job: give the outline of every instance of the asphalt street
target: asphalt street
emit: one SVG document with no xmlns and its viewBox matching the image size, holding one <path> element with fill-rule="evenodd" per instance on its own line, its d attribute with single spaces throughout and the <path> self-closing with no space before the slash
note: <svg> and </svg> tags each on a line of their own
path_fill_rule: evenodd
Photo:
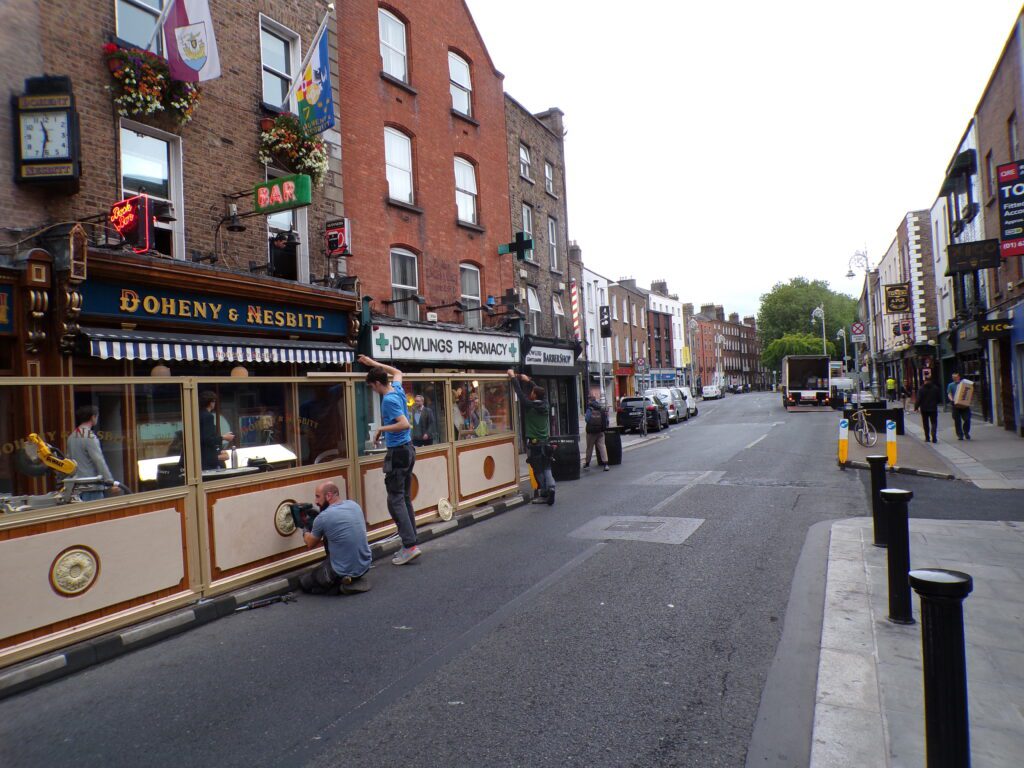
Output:
<svg viewBox="0 0 1024 768">
<path fill-rule="evenodd" d="M 819 521 L 865 514 L 865 473 L 836 469 L 833 412 L 786 414 L 774 394 L 748 394 L 700 404 L 700 416 L 626 452 L 623 465 L 610 472 L 586 471 L 580 481 L 560 483 L 556 506 L 527 505 L 423 545 L 424 555 L 407 568 L 377 562 L 371 593 L 341 598 L 305 597 L 230 617 L 0 702 L 0 766 L 303 766 L 742 766 L 786 611 L 793 574 L 810 526 Z M 933 515 L 954 486 L 961 506 L 973 503 L 965 484 L 906 477 L 908 487 L 923 489 L 911 512 Z M 667 531 L 679 534 L 672 544 L 653 541 Z M 1009 507 L 993 514 L 1008 520 Z"/>
</svg>

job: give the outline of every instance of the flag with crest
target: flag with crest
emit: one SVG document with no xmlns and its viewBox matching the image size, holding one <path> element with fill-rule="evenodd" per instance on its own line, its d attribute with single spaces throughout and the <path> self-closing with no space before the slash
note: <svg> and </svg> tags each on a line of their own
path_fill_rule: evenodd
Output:
<svg viewBox="0 0 1024 768">
<path fill-rule="evenodd" d="M 193 82 L 206 81 L 219 77 L 221 73 L 219 58 L 208 0 L 167 0 L 173 6 L 167 11 L 163 26 L 167 58 L 171 77 L 177 80 Z"/>
</svg>

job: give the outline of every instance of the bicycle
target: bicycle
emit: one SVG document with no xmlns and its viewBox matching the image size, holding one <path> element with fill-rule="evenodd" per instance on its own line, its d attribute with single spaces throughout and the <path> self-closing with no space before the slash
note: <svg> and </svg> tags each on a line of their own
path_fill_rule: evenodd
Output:
<svg viewBox="0 0 1024 768">
<path fill-rule="evenodd" d="M 853 431 L 855 438 L 859 444 L 865 447 L 873 447 L 877 441 L 877 429 L 869 422 L 867 410 L 862 407 L 858 407 L 852 414 L 850 420 L 850 429 Z"/>
</svg>

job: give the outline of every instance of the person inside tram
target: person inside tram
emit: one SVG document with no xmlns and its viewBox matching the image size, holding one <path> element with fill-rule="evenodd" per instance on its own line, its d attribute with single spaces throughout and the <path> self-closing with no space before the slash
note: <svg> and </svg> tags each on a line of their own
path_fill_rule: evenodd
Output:
<svg viewBox="0 0 1024 768">
<path fill-rule="evenodd" d="M 199 393 L 200 419 L 200 451 L 202 470 L 215 470 L 223 467 L 228 458 L 228 453 L 223 447 L 225 443 L 233 443 L 235 435 L 230 431 L 222 435 L 218 428 L 217 418 L 214 413 L 217 405 L 217 396 L 214 392 L 207 390 Z"/>
</svg>

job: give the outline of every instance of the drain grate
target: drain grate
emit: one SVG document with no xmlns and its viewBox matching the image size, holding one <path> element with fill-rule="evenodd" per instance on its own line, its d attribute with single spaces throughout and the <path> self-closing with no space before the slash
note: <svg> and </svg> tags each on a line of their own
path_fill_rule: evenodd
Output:
<svg viewBox="0 0 1024 768">
<path fill-rule="evenodd" d="M 668 544 L 682 544 L 704 523 L 704 519 L 645 516 L 598 516 L 569 534 L 573 538 L 604 540 L 628 540 Z"/>
</svg>

